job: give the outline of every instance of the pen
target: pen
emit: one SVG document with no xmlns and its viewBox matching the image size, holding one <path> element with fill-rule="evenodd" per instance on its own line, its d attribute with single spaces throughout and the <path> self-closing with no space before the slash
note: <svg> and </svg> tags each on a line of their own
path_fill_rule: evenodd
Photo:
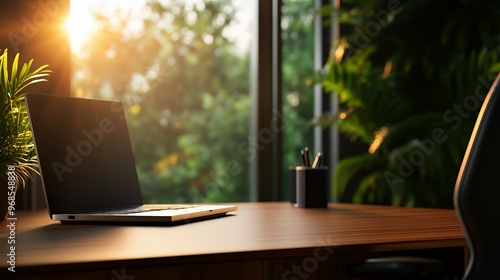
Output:
<svg viewBox="0 0 500 280">
<path fill-rule="evenodd" d="M 303 155 L 304 161 L 304 166 L 308 167 L 310 166 L 309 153 L 308 154 L 309 150 L 307 146 L 306 148 L 305 146 Z"/>
<path fill-rule="evenodd" d="M 319 152 L 317 153 L 312 166 L 314 168 L 319 168 L 321 166 L 322 158 L 322 154 L 323 153 Z"/>
<path fill-rule="evenodd" d="M 301 155 L 303 166 L 306 166 L 307 162 L 305 155 L 305 153 L 304 149 L 301 149 Z"/>
</svg>

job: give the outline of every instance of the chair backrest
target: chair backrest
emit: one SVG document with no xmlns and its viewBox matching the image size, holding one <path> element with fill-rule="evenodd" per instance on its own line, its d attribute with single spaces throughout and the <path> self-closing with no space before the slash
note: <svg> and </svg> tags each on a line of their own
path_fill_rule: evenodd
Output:
<svg viewBox="0 0 500 280">
<path fill-rule="evenodd" d="M 493 279 L 490 277 L 499 277 L 500 265 L 500 75 L 499 73 L 486 97 L 476 122 L 456 183 L 454 199 L 455 207 L 466 236 L 470 251 L 469 264 L 465 273 L 464 279 Z"/>
</svg>

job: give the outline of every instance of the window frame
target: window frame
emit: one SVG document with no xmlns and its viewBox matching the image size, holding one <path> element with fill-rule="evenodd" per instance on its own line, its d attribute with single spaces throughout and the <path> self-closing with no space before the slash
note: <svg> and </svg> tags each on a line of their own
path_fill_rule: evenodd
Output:
<svg viewBox="0 0 500 280">
<path fill-rule="evenodd" d="M 257 24 L 255 32 L 257 38 L 254 43 L 252 52 L 253 56 L 251 74 L 251 92 L 253 104 L 250 137 L 253 141 L 255 160 L 251 165 L 250 180 L 250 201 L 274 201 L 282 199 L 281 187 L 282 151 L 282 121 L 279 117 L 282 111 L 281 76 L 281 41 L 280 36 L 281 8 L 282 0 L 257 0 L 256 19 Z"/>
</svg>

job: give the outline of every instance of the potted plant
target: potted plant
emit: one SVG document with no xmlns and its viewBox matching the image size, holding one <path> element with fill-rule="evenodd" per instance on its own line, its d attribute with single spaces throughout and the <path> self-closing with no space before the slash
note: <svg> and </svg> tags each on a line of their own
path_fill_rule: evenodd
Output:
<svg viewBox="0 0 500 280">
<path fill-rule="evenodd" d="M 18 187 L 25 187 L 30 180 L 33 173 L 38 173 L 34 147 L 28 119 L 26 106 L 24 100 L 24 90 L 29 86 L 36 83 L 44 81 L 51 71 L 47 69 L 49 65 L 44 65 L 32 70 L 33 59 L 19 67 L 19 52 L 15 57 L 9 70 L 8 50 L 6 48 L 0 57 L 0 176 L 0 220 L 6 217 L 9 204 L 13 206 L 14 195 Z"/>
</svg>

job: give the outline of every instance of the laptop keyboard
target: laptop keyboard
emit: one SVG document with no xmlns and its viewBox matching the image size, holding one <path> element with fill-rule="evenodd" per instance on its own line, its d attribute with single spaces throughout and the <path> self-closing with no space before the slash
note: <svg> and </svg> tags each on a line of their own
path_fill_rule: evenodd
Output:
<svg viewBox="0 0 500 280">
<path fill-rule="evenodd" d="M 179 210 L 193 208 L 199 206 L 197 205 L 160 205 L 156 206 L 142 206 L 134 208 L 128 209 L 116 210 L 112 210 L 104 212 L 100 212 L 100 213 L 109 214 L 122 214 L 141 213 L 154 211 L 171 210 Z"/>
</svg>

